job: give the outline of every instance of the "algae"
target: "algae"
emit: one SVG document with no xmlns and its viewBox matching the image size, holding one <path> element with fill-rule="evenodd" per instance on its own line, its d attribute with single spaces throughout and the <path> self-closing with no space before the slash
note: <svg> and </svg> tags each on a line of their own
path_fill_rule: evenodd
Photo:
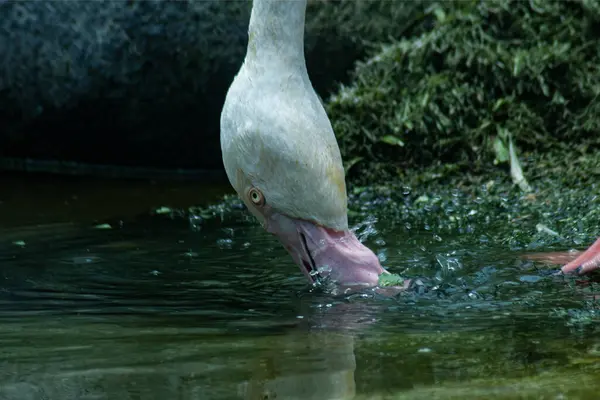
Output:
<svg viewBox="0 0 600 400">
<path fill-rule="evenodd" d="M 600 35 L 600 4 L 594 1 L 549 2 L 497 0 L 433 2 L 417 20 L 404 31 L 404 38 L 384 44 L 366 60 L 357 64 L 351 85 L 343 85 L 328 100 L 327 107 L 351 180 L 361 183 L 406 176 L 406 167 L 420 168 L 443 164 L 442 175 L 458 170 L 483 173 L 496 166 L 508 163 L 509 139 L 513 140 L 516 147 L 526 153 L 546 154 L 558 159 L 566 152 L 570 158 L 585 157 L 599 158 L 594 153 L 600 149 L 600 48 L 596 45 Z"/>
<path fill-rule="evenodd" d="M 405 279 L 396 274 L 381 274 L 379 277 L 378 286 L 381 287 L 398 286 L 402 286 L 404 283 Z"/>
</svg>

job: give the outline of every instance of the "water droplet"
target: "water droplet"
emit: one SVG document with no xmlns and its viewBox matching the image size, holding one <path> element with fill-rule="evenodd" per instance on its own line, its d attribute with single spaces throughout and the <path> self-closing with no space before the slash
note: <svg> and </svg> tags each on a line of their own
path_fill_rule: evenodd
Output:
<svg viewBox="0 0 600 400">
<path fill-rule="evenodd" d="M 328 273 L 332 271 L 332 267 L 331 267 L 328 265 L 324 265 L 317 268 L 317 273 Z"/>
<path fill-rule="evenodd" d="M 197 215 L 190 215 L 188 221 L 189 219 L 190 228 L 194 231 L 200 231 L 201 229 L 201 225 L 203 221 L 202 217 L 201 217 Z"/>
<path fill-rule="evenodd" d="M 222 249 L 231 249 L 233 246 L 233 240 L 231 239 L 218 239 L 217 242 L 218 247 Z"/>
<path fill-rule="evenodd" d="M 463 268 L 462 264 L 458 258 L 454 257 L 448 257 L 444 255 L 438 254 L 436 258 L 437 263 L 440 265 L 442 274 L 443 275 L 454 273 L 454 272 Z"/>
<path fill-rule="evenodd" d="M 535 275 L 524 275 L 519 278 L 519 279 L 521 282 L 530 283 L 535 283 L 542 279 L 542 277 Z"/>
<path fill-rule="evenodd" d="M 231 228 L 223 228 L 222 231 L 229 237 L 234 237 L 234 230 Z"/>
<path fill-rule="evenodd" d="M 112 226 L 109 224 L 105 223 L 103 224 L 99 224 L 93 227 L 96 229 L 112 229 Z"/>
<path fill-rule="evenodd" d="M 74 264 L 89 264 L 101 262 L 103 260 L 99 257 L 93 256 L 86 257 L 88 256 L 84 256 L 80 257 L 74 257 L 66 262 L 70 262 Z"/>
</svg>

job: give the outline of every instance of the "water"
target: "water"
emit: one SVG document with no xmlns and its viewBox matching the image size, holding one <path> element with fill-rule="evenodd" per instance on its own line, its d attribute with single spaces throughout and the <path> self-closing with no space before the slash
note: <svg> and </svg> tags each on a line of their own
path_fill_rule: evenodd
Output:
<svg viewBox="0 0 600 400">
<path fill-rule="evenodd" d="M 0 399 L 422 399 L 523 399 L 595 399 L 600 388 L 600 343 L 594 307 L 588 303 L 594 293 L 590 287 L 546 274 L 542 268 L 522 260 L 520 254 L 491 243 L 485 245 L 467 234 L 440 237 L 423 230 L 406 231 L 379 221 L 358 230 L 392 271 L 423 278 L 423 288 L 394 299 L 370 296 L 337 297 L 308 286 L 304 277 L 276 241 L 239 211 L 224 218 L 206 219 L 192 227 L 187 217 L 147 213 L 149 209 L 165 206 L 177 208 L 212 201 L 224 187 L 208 189 L 186 184 L 26 179 L 19 177 L 2 188 L 0 243 Z M 63 204 L 76 190 L 78 203 Z M 38 199 L 34 205 L 25 199 Z"/>
</svg>

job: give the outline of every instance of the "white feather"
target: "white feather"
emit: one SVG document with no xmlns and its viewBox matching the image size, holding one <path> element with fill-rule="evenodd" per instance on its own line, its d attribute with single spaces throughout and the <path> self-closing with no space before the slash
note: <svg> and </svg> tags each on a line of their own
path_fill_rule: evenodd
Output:
<svg viewBox="0 0 600 400">
<path fill-rule="evenodd" d="M 291 217 L 304 219 L 338 230 L 347 229 L 347 202 L 344 171 L 340 152 L 330 121 L 309 80 L 304 57 L 303 35 L 306 0 L 293 1 L 277 0 L 254 0 L 250 23 L 248 50 L 243 64 L 228 92 L 221 116 L 221 144 L 226 172 L 233 187 L 242 197 L 248 182 L 262 191 L 268 204 L 278 211 Z M 237 179 L 240 171 L 245 179 Z"/>
</svg>

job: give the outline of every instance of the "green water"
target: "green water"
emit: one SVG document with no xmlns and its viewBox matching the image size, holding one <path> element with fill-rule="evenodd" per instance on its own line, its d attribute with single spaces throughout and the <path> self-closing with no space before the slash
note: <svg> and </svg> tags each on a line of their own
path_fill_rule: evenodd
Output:
<svg viewBox="0 0 600 400">
<path fill-rule="evenodd" d="M 356 220 L 359 234 L 392 271 L 424 279 L 423 289 L 395 298 L 374 297 L 367 293 L 344 299 L 311 287 L 277 242 L 251 221 L 243 210 L 230 210 L 208 219 L 177 212 L 156 215 L 147 211 L 163 206 L 178 209 L 214 201 L 228 187 L 203 188 L 193 184 L 75 180 L 14 177 L 2 179 L 0 218 L 0 399 L 322 399 L 596 399 L 600 386 L 600 346 L 593 285 L 546 274 L 547 267 L 522 260 L 523 249 L 507 250 L 506 242 L 483 239 L 482 232 L 493 239 L 495 226 L 479 223 L 467 230 L 437 232 L 381 219 Z M 103 222 L 105 230 L 93 227 Z"/>
</svg>

